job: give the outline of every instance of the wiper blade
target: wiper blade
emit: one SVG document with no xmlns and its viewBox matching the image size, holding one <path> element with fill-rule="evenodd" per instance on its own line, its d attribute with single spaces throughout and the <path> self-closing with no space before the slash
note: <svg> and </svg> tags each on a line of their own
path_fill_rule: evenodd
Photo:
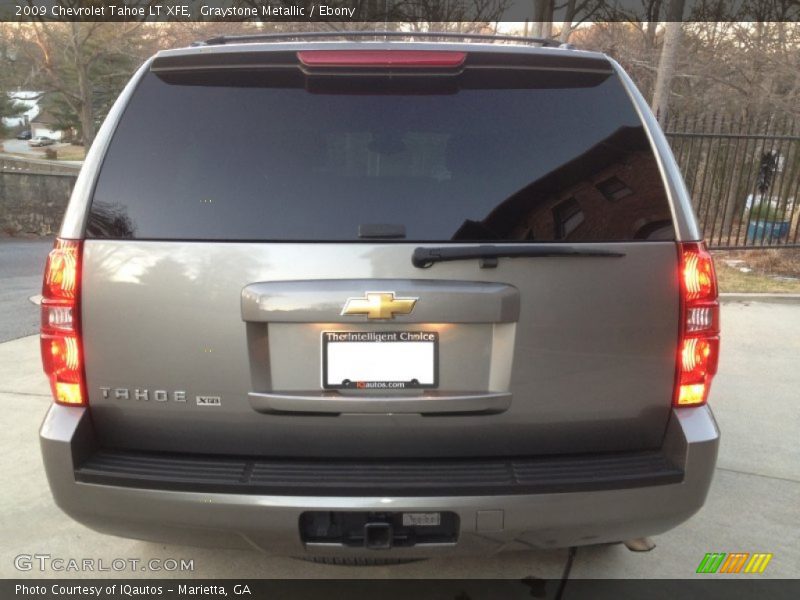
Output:
<svg viewBox="0 0 800 600">
<path fill-rule="evenodd" d="M 414 251 L 412 257 L 412 264 L 418 268 L 427 268 L 438 262 L 444 262 L 473 259 L 481 259 L 481 268 L 491 268 L 497 266 L 497 258 L 534 257 L 624 257 L 624 253 L 620 252 L 588 248 L 584 249 L 574 246 L 554 246 L 550 247 L 540 246 L 533 247 L 527 246 L 505 246 L 483 245 L 482 246 L 432 247 L 417 247 Z"/>
</svg>

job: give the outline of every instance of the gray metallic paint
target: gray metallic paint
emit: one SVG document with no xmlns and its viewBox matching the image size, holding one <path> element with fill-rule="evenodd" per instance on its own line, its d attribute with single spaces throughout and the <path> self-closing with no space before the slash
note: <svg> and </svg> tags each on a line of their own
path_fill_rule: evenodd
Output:
<svg viewBox="0 0 800 600">
<path fill-rule="evenodd" d="M 672 410 L 664 447 L 686 474 L 684 481 L 678 484 L 610 491 L 533 495 L 454 497 L 373 497 L 355 498 L 239 495 L 173 492 L 76 483 L 72 474 L 77 457 L 90 450 L 95 441 L 87 409 L 52 406 L 42 426 L 41 443 L 47 476 L 57 504 L 71 517 L 100 532 L 128 537 L 185 544 L 253 548 L 269 554 L 294 556 L 305 554 L 392 557 L 451 555 L 485 555 L 507 549 L 530 547 L 550 548 L 610 542 L 658 534 L 677 526 L 696 512 L 704 502 L 713 474 L 720 434 L 708 407 Z M 429 511 L 456 511 L 461 521 L 458 544 L 372 551 L 334 546 L 302 545 L 297 521 L 304 510 Z M 479 531 L 475 525 L 478 510 L 502 510 L 504 524 L 501 531 Z"/>
<path fill-rule="evenodd" d="M 402 328 L 405 323 L 510 323 L 518 321 L 520 309 L 519 291 L 513 286 L 488 282 L 435 280 L 369 278 L 365 279 L 338 279 L 270 282 L 251 284 L 242 289 L 242 319 L 249 322 L 328 323 L 341 321 L 343 298 L 361 297 L 367 292 L 391 291 L 398 297 L 425 298 L 424 302 L 417 302 L 410 314 L 404 315 L 399 314 L 384 322 Z M 360 315 L 347 318 L 344 322 L 377 322 Z M 311 246 L 307 252 L 315 252 Z"/>
<path fill-rule="evenodd" d="M 205 243 L 86 240 L 83 254 L 82 321 L 89 399 L 102 444 L 153 450 L 259 454 L 282 456 L 363 456 L 456 456 L 478 452 L 493 455 L 626 450 L 659 447 L 663 437 L 671 402 L 679 312 L 675 244 L 670 242 L 617 243 L 625 258 L 501 258 L 497 269 L 480 269 L 476 261 L 444 263 L 422 270 L 410 265 L 414 244 L 327 244 Z M 512 393 L 509 410 L 492 415 L 431 417 L 411 414 L 345 415 L 338 417 L 292 416 L 257 413 L 250 405 L 248 394 L 320 391 L 320 332 L 329 329 L 379 331 L 399 328 L 440 332 L 440 394 Z M 414 310 L 443 316 L 443 323 L 412 323 L 415 313 L 388 323 L 371 323 L 361 316 L 338 316 L 331 322 L 283 322 L 279 310 L 275 321 L 242 322 L 242 290 L 261 281 L 294 290 L 298 281 L 327 280 L 335 272 L 343 281 L 385 277 L 400 280 L 402 286 L 473 281 L 479 291 L 503 284 L 517 289 L 521 300 L 517 323 L 452 323 L 460 314 L 449 305 L 447 296 L 421 296 Z M 187 403 L 103 399 L 100 387 L 187 391 Z M 221 407 L 198 407 L 190 401 L 197 395 L 221 396 Z M 343 305 L 353 288 L 348 284 L 329 293 Z M 482 439 L 478 449 L 465 427 Z"/>
<path fill-rule="evenodd" d="M 392 394 L 384 393 L 378 397 L 373 394 L 349 394 L 345 397 L 333 392 L 317 392 L 248 393 L 248 398 L 253 409 L 262 413 L 283 413 L 378 414 L 401 414 L 442 415 L 452 413 L 495 413 L 507 410 L 511 402 L 511 394 L 500 392 L 487 392 L 448 394 L 431 391 L 413 395 L 397 393 Z"/>
<path fill-rule="evenodd" d="M 719 435 L 709 408 L 670 409 L 678 325 L 676 254 L 674 243 L 618 244 L 628 256 L 619 260 L 501 259 L 497 269 L 480 270 L 475 260 L 436 266 L 423 272 L 410 266 L 411 244 L 321 244 L 317 245 L 88 240 L 85 244 L 82 315 L 91 410 L 51 406 L 40 435 L 46 472 L 57 504 L 74 519 L 105 533 L 164 541 L 257 548 L 272 554 L 365 554 L 359 549 L 302 547 L 297 522 L 302 510 L 455 510 L 461 518 L 461 536 L 456 546 L 385 550 L 379 556 L 485 554 L 522 545 L 552 547 L 605 542 L 656 534 L 680 524 L 702 506 L 713 474 Z M 597 451 L 663 447 L 687 473 L 681 484 L 614 491 L 526 496 L 432 498 L 315 498 L 186 493 L 76 484 L 72 468 L 98 444 L 157 450 L 313 456 L 456 456 Z M 519 318 L 490 296 L 489 306 L 473 304 L 481 319 L 458 317 L 441 298 L 431 310 L 446 317 L 430 325 L 407 320 L 405 329 L 436 327 L 450 361 L 442 365 L 440 393 L 511 398 L 503 413 L 487 415 L 349 414 L 334 417 L 263 414 L 254 398 L 292 398 L 318 388 L 318 341 L 321 328 L 382 329 L 385 325 L 336 318 L 330 323 L 296 322 L 316 319 L 311 306 L 293 299 L 292 319 L 252 302 L 243 309 L 242 290 L 282 290 L 332 276 L 348 280 L 391 278 L 416 285 L 467 282 L 519 290 Z M 619 75 L 645 125 L 667 187 L 678 240 L 700 240 L 687 191 L 665 139 L 644 100 L 618 64 L 598 53 L 499 45 L 383 42 L 317 42 L 313 43 L 248 44 L 163 51 L 159 56 L 300 49 L 409 48 L 562 55 L 567 52 L 608 62 Z M 103 156 L 131 93 L 153 59 L 142 66 L 113 106 L 86 159 L 61 228 L 62 238 L 83 239 L 90 198 Z M 162 389 L 223 396 L 223 407 L 199 407 L 189 402 L 144 403 L 103 400 L 98 386 Z M 503 510 L 503 531 L 477 531 L 478 510 Z"/>
</svg>

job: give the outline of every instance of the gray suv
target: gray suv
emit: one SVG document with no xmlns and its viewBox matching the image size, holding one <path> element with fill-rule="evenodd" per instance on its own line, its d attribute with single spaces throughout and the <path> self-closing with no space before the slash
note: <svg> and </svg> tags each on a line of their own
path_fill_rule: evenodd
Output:
<svg viewBox="0 0 800 600">
<path fill-rule="evenodd" d="M 399 560 L 445 554 L 487 554 L 519 544 L 547 548 L 622 541 L 664 532 L 684 522 L 703 505 L 712 478 L 720 434 L 706 401 L 719 350 L 719 310 L 713 265 L 697 227 L 685 186 L 660 128 L 630 78 L 605 55 L 539 44 L 297 38 L 217 38 L 199 46 L 160 52 L 141 67 L 116 102 L 86 159 L 46 270 L 42 306 L 42 354 L 55 399 L 40 431 L 44 464 L 55 501 L 69 516 L 101 532 L 142 539 L 261 549 L 270 553 L 335 560 Z"/>
</svg>

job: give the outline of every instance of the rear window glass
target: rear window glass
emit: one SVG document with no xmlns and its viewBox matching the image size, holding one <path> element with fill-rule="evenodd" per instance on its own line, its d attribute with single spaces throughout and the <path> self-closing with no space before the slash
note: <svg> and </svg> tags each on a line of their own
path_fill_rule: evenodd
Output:
<svg viewBox="0 0 800 600">
<path fill-rule="evenodd" d="M 552 75 L 543 71 L 512 84 L 492 85 L 432 85 L 421 79 L 396 90 L 380 78 L 362 78 L 349 87 L 346 78 L 330 88 L 270 80 L 269 73 L 182 77 L 147 74 L 137 88 L 112 139 L 97 182 L 87 228 L 88 238 L 301 241 L 371 241 L 390 231 L 394 241 L 447 242 L 624 241 L 638 239 L 671 239 L 674 234 L 662 179 L 640 119 L 615 75 Z"/>
</svg>

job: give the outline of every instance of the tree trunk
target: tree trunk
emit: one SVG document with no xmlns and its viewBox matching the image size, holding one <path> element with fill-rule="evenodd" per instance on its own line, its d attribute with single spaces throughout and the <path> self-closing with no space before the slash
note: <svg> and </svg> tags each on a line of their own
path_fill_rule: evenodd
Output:
<svg viewBox="0 0 800 600">
<path fill-rule="evenodd" d="M 93 142 L 95 135 L 94 112 L 89 103 L 83 105 L 81 113 L 81 123 L 83 134 L 83 141 L 85 148 L 89 148 Z"/>
<path fill-rule="evenodd" d="M 83 66 L 78 71 L 79 86 L 81 99 L 81 107 L 80 116 L 84 146 L 88 149 L 92 143 L 95 136 L 95 128 L 93 104 L 93 93 L 89 79 Z"/>
<path fill-rule="evenodd" d="M 648 50 L 651 51 L 655 50 L 656 42 L 656 35 L 661 9 L 662 0 L 650 0 L 647 7 L 647 19 L 648 19 L 645 31 L 645 37 Z"/>
<path fill-rule="evenodd" d="M 659 63 L 651 107 L 662 126 L 666 123 L 670 90 L 675 71 L 678 53 L 682 39 L 682 22 L 685 0 L 671 0 L 667 6 L 664 41 Z"/>
<path fill-rule="evenodd" d="M 670 90 L 675 71 L 678 51 L 682 36 L 682 22 L 667 22 L 665 26 L 665 36 L 658 67 L 651 107 L 662 127 L 666 123 Z"/>
<path fill-rule="evenodd" d="M 649 0 L 647 18 L 648 19 L 644 33 L 645 37 L 645 56 L 643 57 L 651 67 L 655 68 L 658 62 L 657 31 L 661 10 L 662 0 Z M 639 84 L 643 93 L 649 94 L 653 92 L 653 80 L 649 77 Z"/>
<path fill-rule="evenodd" d="M 533 33 L 534 37 L 551 37 L 552 33 L 552 21 L 554 0 L 534 0 L 534 14 Z"/>
<path fill-rule="evenodd" d="M 85 63 L 79 36 L 80 24 L 76 22 L 71 23 L 72 29 L 72 39 L 74 55 L 74 64 L 76 71 L 78 82 L 78 88 L 80 100 L 80 112 L 79 116 L 81 123 L 83 142 L 86 149 L 88 149 L 93 141 L 95 134 L 95 130 L 93 100 L 93 91 L 86 64 Z"/>
<path fill-rule="evenodd" d="M 565 17 L 560 34 L 559 38 L 562 43 L 567 43 L 573 30 L 572 23 L 575 13 L 575 8 L 576 0 L 568 0 Z"/>
</svg>

